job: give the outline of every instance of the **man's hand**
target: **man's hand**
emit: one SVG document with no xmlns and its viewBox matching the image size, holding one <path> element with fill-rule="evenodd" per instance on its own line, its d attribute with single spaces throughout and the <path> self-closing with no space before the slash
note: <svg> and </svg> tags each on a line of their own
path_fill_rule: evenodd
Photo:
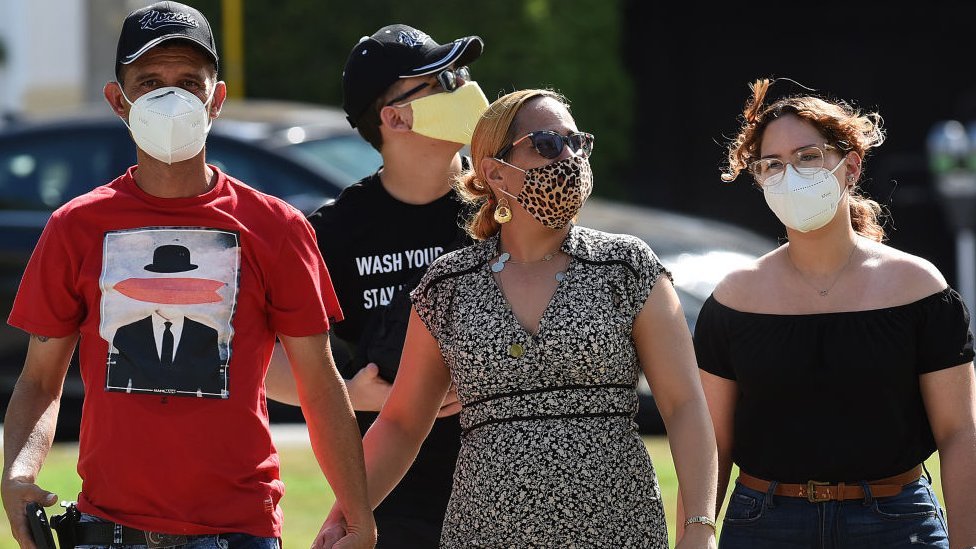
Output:
<svg viewBox="0 0 976 549">
<path fill-rule="evenodd" d="M 353 530 L 349 530 L 338 503 L 336 503 L 330 513 L 312 544 L 311 549 L 347 549 L 370 548 L 375 547 L 376 539 L 375 527 L 372 532 L 361 532 Z"/>
<path fill-rule="evenodd" d="M 358 411 L 380 411 L 385 403 L 392 389 L 392 384 L 378 375 L 379 369 L 375 363 L 369 363 L 350 380 L 345 381 L 350 400 L 354 409 Z M 450 416 L 458 413 L 461 409 L 461 405 L 458 401 L 456 389 L 453 385 L 445 397 L 437 416 L 438 418 Z"/>
<path fill-rule="evenodd" d="M 35 549 L 25 510 L 28 503 L 36 502 L 46 507 L 54 505 L 58 500 L 57 495 L 42 489 L 35 484 L 21 479 L 16 478 L 4 480 L 0 489 L 4 506 L 14 539 L 25 549 Z"/>
<path fill-rule="evenodd" d="M 462 407 L 458 400 L 456 387 L 452 384 L 450 389 L 445 396 L 445 397 L 437 416 L 439 418 L 450 416 L 459 413 Z"/>
<path fill-rule="evenodd" d="M 346 381 L 346 386 L 352 406 L 356 411 L 380 411 L 385 403 L 390 393 L 392 384 L 378 376 L 379 368 L 375 363 L 369 363 L 363 368 L 350 380 Z"/>
</svg>

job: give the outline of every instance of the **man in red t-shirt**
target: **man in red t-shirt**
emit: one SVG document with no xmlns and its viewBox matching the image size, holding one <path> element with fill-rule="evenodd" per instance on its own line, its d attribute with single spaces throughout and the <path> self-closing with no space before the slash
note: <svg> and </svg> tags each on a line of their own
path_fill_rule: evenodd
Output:
<svg viewBox="0 0 976 549">
<path fill-rule="evenodd" d="M 36 485 L 37 475 L 52 442 L 63 380 L 77 342 L 85 393 L 77 467 L 83 482 L 71 535 L 77 545 L 174 547 L 279 547 L 282 517 L 279 501 L 284 491 L 268 424 L 264 379 L 276 338 L 281 341 L 293 368 L 313 447 L 321 467 L 346 511 L 348 547 L 373 547 L 376 527 L 366 497 L 361 443 L 349 400 L 331 357 L 327 329 L 343 317 L 311 227 L 298 210 L 280 200 L 257 191 L 205 162 L 205 137 L 226 96 L 225 83 L 217 81 L 217 54 L 209 23 L 199 11 L 175 2 L 160 2 L 132 12 L 123 23 L 116 62 L 117 81 L 105 85 L 104 97 L 127 125 L 138 148 L 138 163 L 117 179 L 65 204 L 52 214 L 26 269 L 8 323 L 31 333 L 26 362 L 8 407 L 4 425 L 3 503 L 15 538 L 26 548 L 32 544 L 24 507 L 31 501 L 50 507 L 58 497 Z"/>
</svg>

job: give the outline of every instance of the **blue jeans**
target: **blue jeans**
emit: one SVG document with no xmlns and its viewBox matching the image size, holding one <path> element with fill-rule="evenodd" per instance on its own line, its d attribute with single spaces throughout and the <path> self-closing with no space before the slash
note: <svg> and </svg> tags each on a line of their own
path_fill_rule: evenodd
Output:
<svg viewBox="0 0 976 549">
<path fill-rule="evenodd" d="M 949 549 L 945 516 L 927 479 L 923 476 L 920 480 L 908 485 L 896 496 L 877 498 L 868 495 L 862 500 L 835 501 L 812 503 L 803 498 L 773 496 L 774 484 L 766 494 L 737 484 L 731 495 L 722 528 L 719 543 L 719 549 L 863 549 L 933 548 Z"/>
<path fill-rule="evenodd" d="M 228 533 L 226 534 L 195 536 L 188 540 L 188 543 L 178 546 L 179 549 L 280 549 L 281 545 L 279 538 L 264 538 L 242 533 Z M 143 544 L 139 545 L 116 545 L 112 546 L 80 545 L 76 547 L 88 549 L 148 549 L 148 545 Z M 92 515 L 82 514 L 80 523 L 93 522 L 108 522 Z"/>
</svg>

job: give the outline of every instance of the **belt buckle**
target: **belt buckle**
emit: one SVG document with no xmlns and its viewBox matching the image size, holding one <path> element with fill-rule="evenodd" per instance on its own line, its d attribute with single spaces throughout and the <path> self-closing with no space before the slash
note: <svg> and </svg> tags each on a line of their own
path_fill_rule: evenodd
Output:
<svg viewBox="0 0 976 549">
<path fill-rule="evenodd" d="M 829 501 L 831 498 L 828 489 L 826 497 L 818 497 L 816 493 L 816 486 L 828 486 L 830 482 L 808 481 L 807 486 L 807 500 L 812 503 L 817 503 Z"/>
<path fill-rule="evenodd" d="M 161 549 L 188 544 L 188 537 L 185 535 L 179 535 L 145 531 L 146 544 L 151 549 Z"/>
</svg>

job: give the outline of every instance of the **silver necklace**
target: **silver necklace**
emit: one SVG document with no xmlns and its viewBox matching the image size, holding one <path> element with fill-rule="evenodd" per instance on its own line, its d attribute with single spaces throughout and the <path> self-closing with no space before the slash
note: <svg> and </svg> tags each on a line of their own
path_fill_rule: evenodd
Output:
<svg viewBox="0 0 976 549">
<path fill-rule="evenodd" d="M 502 252 L 494 263 L 492 263 L 490 267 L 493 273 L 498 273 L 503 271 L 507 263 L 518 264 L 527 264 L 551 261 L 562 250 L 558 249 L 548 254 L 544 255 L 541 259 L 529 261 L 520 261 L 512 260 L 509 252 Z M 565 277 L 565 272 L 561 270 L 555 273 L 554 277 L 557 282 L 561 282 Z"/>
<path fill-rule="evenodd" d="M 820 288 L 812 283 L 796 266 L 792 259 L 789 248 L 787 248 L 788 261 L 793 269 L 806 284 L 817 291 L 820 297 L 827 297 L 830 291 L 837 283 L 850 264 L 854 254 L 858 247 L 856 240 L 844 265 L 840 268 L 829 286 L 825 288 Z"/>
</svg>

